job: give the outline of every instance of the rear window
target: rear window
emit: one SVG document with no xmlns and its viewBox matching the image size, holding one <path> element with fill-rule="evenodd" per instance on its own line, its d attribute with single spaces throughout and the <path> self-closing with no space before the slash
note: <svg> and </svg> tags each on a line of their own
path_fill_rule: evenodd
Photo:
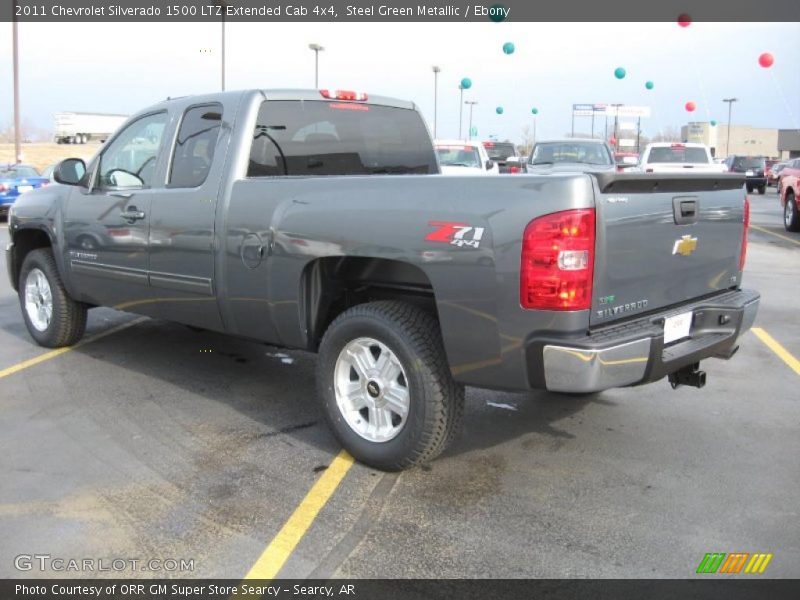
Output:
<svg viewBox="0 0 800 600">
<path fill-rule="evenodd" d="M 529 162 L 534 165 L 545 165 L 561 163 L 577 163 L 595 165 L 612 165 L 612 158 L 604 144 L 567 141 L 563 142 L 548 142 L 535 145 Z"/>
<path fill-rule="evenodd" d="M 402 174 L 428 174 L 439 172 L 428 132 L 416 111 L 368 104 L 318 101 L 281 101 L 265 101 L 260 108 L 251 148 L 248 177 L 281 176 Z"/>
<path fill-rule="evenodd" d="M 764 158 L 754 157 L 736 157 L 733 162 L 733 167 L 743 169 L 764 169 L 766 161 Z"/>
<path fill-rule="evenodd" d="M 516 156 L 515 146 L 511 143 L 489 143 L 484 145 L 490 159 L 497 160 L 505 160 L 511 156 Z"/>
<path fill-rule="evenodd" d="M 12 167 L 0 168 L 0 177 L 7 178 L 25 178 L 38 177 L 38 174 L 34 168 L 26 166 L 16 166 Z"/>
<path fill-rule="evenodd" d="M 709 164 L 709 159 L 706 150 L 703 148 L 679 146 L 671 147 L 657 147 L 651 148 L 647 162 L 650 163 L 692 163 Z"/>
<path fill-rule="evenodd" d="M 481 167 L 481 159 L 478 149 L 472 146 L 440 146 L 435 147 L 439 159 L 439 163 L 444 166 Z"/>
</svg>

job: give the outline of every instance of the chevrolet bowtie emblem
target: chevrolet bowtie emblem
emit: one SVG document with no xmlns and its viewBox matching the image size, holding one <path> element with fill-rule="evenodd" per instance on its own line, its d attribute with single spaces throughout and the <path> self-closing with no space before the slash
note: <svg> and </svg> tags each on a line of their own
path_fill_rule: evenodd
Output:
<svg viewBox="0 0 800 600">
<path fill-rule="evenodd" d="M 697 246 L 697 238 L 694 238 L 689 235 L 685 235 L 680 239 L 675 241 L 672 252 L 673 255 L 680 254 L 684 256 L 688 256 L 693 253 Z"/>
</svg>

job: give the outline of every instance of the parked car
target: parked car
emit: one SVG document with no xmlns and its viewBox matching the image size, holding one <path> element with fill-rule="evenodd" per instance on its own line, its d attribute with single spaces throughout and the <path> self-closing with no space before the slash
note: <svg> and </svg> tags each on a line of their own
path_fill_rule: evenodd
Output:
<svg viewBox="0 0 800 600">
<path fill-rule="evenodd" d="M 785 230 L 792 232 L 796 232 L 800 231 L 800 176 L 792 174 L 783 177 L 782 186 L 780 193 L 780 200 L 783 211 Z"/>
<path fill-rule="evenodd" d="M 338 440 L 355 458 L 380 469 L 396 470 L 432 460 L 455 439 L 464 413 L 464 386 L 523 391 L 535 388 L 567 393 L 585 393 L 668 378 L 672 385 L 704 386 L 700 361 L 712 357 L 731 358 L 756 316 L 760 294 L 741 288 L 750 208 L 739 175 L 660 176 L 617 173 L 607 146 L 574 141 L 539 147 L 543 154 L 586 168 L 521 177 L 437 177 L 440 168 L 424 120 L 414 103 L 351 92 L 283 89 L 228 92 L 169 100 L 140 112 L 109 140 L 88 165 L 78 158 L 63 160 L 54 170 L 55 185 L 25 193 L 11 211 L 6 265 L 30 336 L 43 347 L 68 346 L 82 338 L 89 307 L 111 306 L 249 339 L 318 353 L 317 382 L 321 410 Z M 123 226 L 123 248 L 102 231 Z M 136 140 L 155 137 L 145 154 Z"/>
<path fill-rule="evenodd" d="M 777 186 L 779 177 L 782 170 L 787 166 L 788 162 L 778 162 L 768 169 L 767 174 L 767 186 Z"/>
<path fill-rule="evenodd" d="M 727 172 L 727 165 L 723 163 L 715 163 L 709 149 L 706 145 L 698 143 L 685 143 L 657 142 L 647 145 L 641 156 L 640 169 L 647 173 L 686 173 L 690 170 L 694 172 L 718 173 Z"/>
<path fill-rule="evenodd" d="M 486 150 L 481 142 L 470 142 L 458 140 L 435 140 L 434 144 L 442 175 L 498 175 L 500 171 L 498 164 L 490 159 Z"/>
<path fill-rule="evenodd" d="M 483 145 L 490 159 L 498 165 L 499 173 L 504 174 L 513 174 L 525 172 L 525 160 L 518 155 L 515 145 L 511 142 L 484 141 Z"/>
<path fill-rule="evenodd" d="M 48 179 L 49 182 L 52 183 L 52 178 L 54 169 L 56 165 L 52 164 L 44 168 L 40 173 L 41 177 Z"/>
<path fill-rule="evenodd" d="M 567 171 L 591 171 L 595 172 L 616 171 L 616 165 L 611 148 L 604 140 L 594 139 L 570 138 L 561 140 L 548 140 L 534 143 L 527 165 L 527 172 L 537 173 Z"/>
<path fill-rule="evenodd" d="M 29 165 L 17 164 L 5 164 L 0 166 L 0 217 L 5 217 L 8 213 L 9 209 L 21 194 L 25 193 L 48 184 L 49 180 L 38 173 L 35 168 Z"/>
<path fill-rule="evenodd" d="M 789 177 L 800 177 L 800 158 L 794 158 L 794 159 L 787 161 L 782 170 L 778 173 L 777 180 L 778 194 L 782 194 L 784 180 Z"/>
<path fill-rule="evenodd" d="M 727 157 L 725 162 L 728 172 L 737 173 L 743 173 L 746 178 L 746 188 L 748 193 L 752 193 L 755 188 L 762 196 L 766 191 L 767 184 L 766 169 L 766 161 L 765 157 L 757 156 L 732 155 Z"/>
</svg>

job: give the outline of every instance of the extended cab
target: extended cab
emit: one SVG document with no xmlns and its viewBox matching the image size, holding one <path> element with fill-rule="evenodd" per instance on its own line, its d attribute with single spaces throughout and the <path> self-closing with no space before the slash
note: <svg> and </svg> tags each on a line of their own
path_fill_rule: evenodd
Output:
<svg viewBox="0 0 800 600">
<path fill-rule="evenodd" d="M 257 90 L 167 100 L 132 116 L 87 166 L 79 158 L 60 162 L 53 174 L 58 184 L 24 194 L 12 209 L 7 264 L 28 331 L 39 344 L 49 347 L 71 345 L 83 336 L 88 308 L 107 306 L 259 341 L 318 353 L 317 383 L 324 414 L 338 439 L 358 459 L 382 469 L 400 469 L 435 458 L 458 433 L 464 406 L 464 385 L 519 391 L 535 389 L 584 394 L 659 380 L 701 387 L 706 380 L 698 362 L 709 357 L 731 358 L 756 315 L 760 295 L 741 288 L 747 239 L 748 209 L 741 176 L 722 174 L 680 176 L 568 171 L 513 177 L 440 176 L 436 156 L 423 120 L 413 103 L 349 92 Z"/>
<path fill-rule="evenodd" d="M 647 173 L 684 173 L 693 172 L 716 173 L 726 172 L 728 167 L 723 163 L 715 163 L 709 149 L 706 145 L 697 143 L 680 143 L 658 142 L 648 144 L 640 158 L 640 169 Z"/>
</svg>

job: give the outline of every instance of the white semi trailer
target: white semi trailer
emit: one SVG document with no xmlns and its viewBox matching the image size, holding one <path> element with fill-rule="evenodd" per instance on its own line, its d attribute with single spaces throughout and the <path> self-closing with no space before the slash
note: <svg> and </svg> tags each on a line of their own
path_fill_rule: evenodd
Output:
<svg viewBox="0 0 800 600">
<path fill-rule="evenodd" d="M 104 142 L 127 119 L 127 115 L 75 112 L 59 112 L 54 115 L 54 142 L 59 143 L 84 144 L 92 140 L 97 140 Z"/>
</svg>

